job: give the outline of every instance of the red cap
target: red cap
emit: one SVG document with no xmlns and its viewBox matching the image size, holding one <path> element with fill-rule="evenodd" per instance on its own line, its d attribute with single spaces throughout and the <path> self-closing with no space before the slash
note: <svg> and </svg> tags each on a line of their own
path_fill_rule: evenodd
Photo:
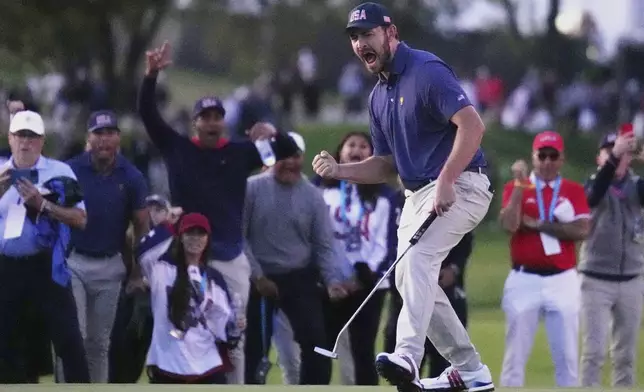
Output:
<svg viewBox="0 0 644 392">
<path fill-rule="evenodd" d="M 564 148 L 564 142 L 562 136 L 556 132 L 552 131 L 545 131 L 538 134 L 535 138 L 532 146 L 534 151 L 544 148 L 553 148 L 559 152 L 563 152 Z"/>
<path fill-rule="evenodd" d="M 622 135 L 633 133 L 633 124 L 629 123 L 624 123 L 626 124 L 622 124 L 619 129 L 619 134 Z"/>
<path fill-rule="evenodd" d="M 200 228 L 206 231 L 210 236 L 211 232 L 211 228 L 209 223 L 207 219 L 204 215 L 197 213 L 188 213 L 181 218 L 179 224 L 178 234 L 180 235 L 193 228 Z"/>
</svg>

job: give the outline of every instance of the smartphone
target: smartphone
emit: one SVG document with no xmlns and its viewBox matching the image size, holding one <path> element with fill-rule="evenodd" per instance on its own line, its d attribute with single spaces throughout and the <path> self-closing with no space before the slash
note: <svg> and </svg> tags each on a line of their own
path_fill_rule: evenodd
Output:
<svg viewBox="0 0 644 392">
<path fill-rule="evenodd" d="M 38 183 L 38 170 L 34 169 L 11 169 L 11 184 L 15 184 L 19 178 L 25 178 L 29 180 L 34 185 Z"/>
</svg>

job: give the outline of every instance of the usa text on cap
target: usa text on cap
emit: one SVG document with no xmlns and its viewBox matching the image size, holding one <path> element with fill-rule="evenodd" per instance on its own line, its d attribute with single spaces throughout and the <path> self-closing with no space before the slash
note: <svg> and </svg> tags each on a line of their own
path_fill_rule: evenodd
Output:
<svg viewBox="0 0 644 392">
<path fill-rule="evenodd" d="M 210 96 L 212 97 L 204 97 L 196 101 L 193 111 L 193 116 L 195 118 L 207 110 L 214 109 L 220 112 L 222 116 L 225 116 L 226 112 L 222 102 L 219 98 Z"/>
<path fill-rule="evenodd" d="M 552 131 L 546 131 L 538 134 L 535 138 L 533 144 L 533 151 L 535 151 L 544 148 L 552 148 L 562 153 L 564 148 L 564 143 L 563 139 L 559 133 Z"/>
<path fill-rule="evenodd" d="M 107 128 L 119 130 L 117 118 L 114 112 L 107 110 L 102 110 L 91 113 L 87 123 L 88 132 L 94 132 L 98 130 Z"/>
<path fill-rule="evenodd" d="M 10 133 L 16 133 L 20 131 L 27 130 L 32 132 L 40 136 L 44 136 L 45 130 L 44 123 L 42 117 L 38 113 L 31 111 L 21 111 L 16 113 L 11 120 L 9 130 Z"/>
<path fill-rule="evenodd" d="M 380 4 L 369 2 L 361 4 L 353 9 L 349 14 L 348 22 L 346 28 L 347 30 L 355 28 L 369 30 L 377 27 L 390 25 L 392 22 L 391 16 L 386 8 Z"/>
</svg>

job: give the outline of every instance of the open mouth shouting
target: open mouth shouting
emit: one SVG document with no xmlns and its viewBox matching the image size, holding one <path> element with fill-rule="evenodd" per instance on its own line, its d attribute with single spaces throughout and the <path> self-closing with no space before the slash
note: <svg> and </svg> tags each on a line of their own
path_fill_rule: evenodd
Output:
<svg viewBox="0 0 644 392">
<path fill-rule="evenodd" d="M 375 64 L 377 60 L 377 56 L 375 52 L 367 50 L 368 51 L 362 51 L 361 56 L 362 60 L 369 66 L 371 66 Z"/>
</svg>

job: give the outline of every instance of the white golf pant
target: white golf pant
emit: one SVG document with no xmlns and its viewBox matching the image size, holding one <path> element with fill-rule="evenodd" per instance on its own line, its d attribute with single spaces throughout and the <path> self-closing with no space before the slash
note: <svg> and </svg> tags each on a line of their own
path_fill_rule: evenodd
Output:
<svg viewBox="0 0 644 392">
<path fill-rule="evenodd" d="M 476 228 L 488 211 L 492 197 L 489 180 L 486 175 L 472 172 L 463 172 L 455 183 L 456 200 L 447 213 L 435 220 L 416 245 L 412 246 L 396 267 L 396 286 L 403 300 L 403 305 L 397 322 L 397 339 L 395 352 L 409 354 L 420 365 L 424 352 L 426 335 L 441 355 L 451 362 L 454 367 L 461 370 L 476 370 L 481 364 L 479 355 L 470 341 L 468 334 L 458 318 L 445 294 L 438 284 L 439 272 L 442 263 L 452 248 L 457 245 L 464 235 Z M 409 241 L 433 208 L 436 187 L 434 182 L 409 195 L 406 200 L 402 211 L 398 233 L 398 256 L 409 246 Z"/>
<path fill-rule="evenodd" d="M 580 309 L 580 282 L 575 268 L 570 270 L 551 276 L 541 276 L 512 270 L 505 282 L 502 304 L 506 317 L 505 351 L 500 381 L 502 387 L 522 387 L 524 383 L 526 365 L 533 346 L 534 339 L 541 318 L 543 317 L 552 357 L 554 363 L 556 384 L 560 387 L 578 387 L 578 349 Z"/>
</svg>

